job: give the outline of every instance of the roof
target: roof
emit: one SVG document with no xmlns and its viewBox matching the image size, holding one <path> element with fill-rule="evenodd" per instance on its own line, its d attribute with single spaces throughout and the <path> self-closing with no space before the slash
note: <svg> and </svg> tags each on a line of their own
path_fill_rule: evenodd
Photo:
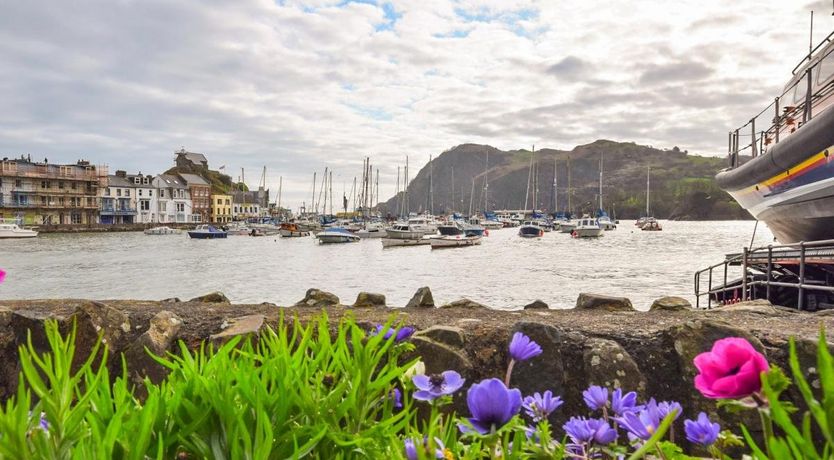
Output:
<svg viewBox="0 0 834 460">
<path fill-rule="evenodd" d="M 197 153 L 179 151 L 177 154 L 182 155 L 188 160 L 196 164 L 207 163 L 207 159 L 203 154 Z"/>
<path fill-rule="evenodd" d="M 114 175 L 108 175 L 108 183 L 110 187 L 118 187 L 135 188 L 135 184 L 122 177 Z"/>
<path fill-rule="evenodd" d="M 201 177 L 197 175 L 193 174 L 185 173 L 181 173 L 183 174 L 179 174 L 180 178 L 189 186 L 209 186 L 210 184 Z"/>
<path fill-rule="evenodd" d="M 182 179 L 176 176 L 172 175 L 165 174 L 161 174 L 156 177 L 160 182 L 160 186 L 182 189 L 187 189 L 187 187 Z"/>
</svg>

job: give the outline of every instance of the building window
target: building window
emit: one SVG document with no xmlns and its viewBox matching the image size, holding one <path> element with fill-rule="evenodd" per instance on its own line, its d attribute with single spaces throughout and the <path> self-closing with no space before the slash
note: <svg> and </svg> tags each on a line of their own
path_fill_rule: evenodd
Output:
<svg viewBox="0 0 834 460">
<path fill-rule="evenodd" d="M 140 206 L 140 210 L 143 211 L 149 211 L 150 206 L 149 205 L 149 201 L 147 200 L 142 200 L 139 202 Z"/>
<path fill-rule="evenodd" d="M 41 188 L 44 189 L 48 188 L 48 182 L 46 181 L 41 181 Z"/>
<path fill-rule="evenodd" d="M 139 197 L 143 196 L 143 192 L 142 194 L 143 190 L 142 189 L 138 189 L 138 196 L 141 196 Z"/>
<path fill-rule="evenodd" d="M 106 187 L 106 192 L 105 194 L 109 196 L 111 195 L 111 191 L 109 187 L 107 189 Z"/>
<path fill-rule="evenodd" d="M 122 195 L 122 190 L 120 189 L 116 189 L 116 195 L 117 197 L 121 197 Z"/>
<path fill-rule="evenodd" d="M 22 187 L 22 181 L 20 179 L 16 179 L 15 182 L 15 187 Z"/>
<path fill-rule="evenodd" d="M 71 185 L 71 189 L 76 190 L 77 188 L 77 184 L 74 182 L 72 182 Z"/>
<path fill-rule="evenodd" d="M 72 213 L 71 216 L 71 223 L 74 224 L 81 224 L 82 222 L 81 214 L 77 213 Z"/>
<path fill-rule="evenodd" d="M 153 196 L 153 190 L 148 190 L 148 196 Z"/>
<path fill-rule="evenodd" d="M 130 196 L 130 189 L 126 189 L 125 192 L 125 196 L 128 197 Z"/>
<path fill-rule="evenodd" d="M 60 181 L 59 184 L 59 189 L 64 189 L 65 187 L 65 185 L 63 181 Z"/>
</svg>

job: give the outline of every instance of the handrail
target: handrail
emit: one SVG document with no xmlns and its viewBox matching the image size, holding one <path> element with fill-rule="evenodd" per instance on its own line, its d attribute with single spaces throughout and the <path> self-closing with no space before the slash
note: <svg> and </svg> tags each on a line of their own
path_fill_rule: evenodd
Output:
<svg viewBox="0 0 834 460">
<path fill-rule="evenodd" d="M 814 53 L 817 51 L 824 45 L 831 41 L 831 40 L 834 35 L 834 30 L 830 34 L 815 47 L 798 63 L 792 71 L 792 75 L 795 75 L 797 70 L 806 62 L 806 60 L 810 62 L 812 58 Z"/>
</svg>

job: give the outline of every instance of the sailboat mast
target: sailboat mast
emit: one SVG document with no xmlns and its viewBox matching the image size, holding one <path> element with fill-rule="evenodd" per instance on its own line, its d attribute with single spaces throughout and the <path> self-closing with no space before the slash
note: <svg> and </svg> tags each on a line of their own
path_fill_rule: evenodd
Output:
<svg viewBox="0 0 834 460">
<path fill-rule="evenodd" d="M 405 191 L 405 210 L 404 215 L 407 217 L 410 211 L 410 206 L 408 194 L 409 183 L 408 178 L 409 180 L 408 173 L 408 156 L 406 156 L 405 177 L 405 183 L 404 187 Z"/>
<path fill-rule="evenodd" d="M 433 168 L 432 157 L 430 154 L 429 162 L 430 170 L 429 203 L 429 213 L 433 215 L 434 214 L 433 199 Z"/>
<path fill-rule="evenodd" d="M 453 214 L 455 211 L 455 197 L 454 192 L 455 188 L 454 175 L 454 168 L 452 165 L 451 170 L 451 210 Z"/>
<path fill-rule="evenodd" d="M 599 205 L 598 209 L 601 210 L 603 209 L 603 153 L 600 157 L 599 178 Z"/>
<path fill-rule="evenodd" d="M 396 205 L 397 203 L 396 211 L 398 218 L 401 214 L 401 209 L 402 199 L 400 196 L 400 166 L 398 166 L 397 168 L 397 172 L 396 193 L 397 200 Z"/>
<path fill-rule="evenodd" d="M 553 211 L 555 214 L 558 210 L 558 195 L 557 172 L 557 162 L 554 157 L 554 163 L 553 186 Z"/>
<path fill-rule="evenodd" d="M 282 187 L 282 176 L 279 176 L 279 183 L 278 200 L 277 205 L 279 213 L 281 209 Z"/>
<path fill-rule="evenodd" d="M 650 166 L 648 166 L 647 169 L 647 182 L 646 203 L 646 217 L 650 216 Z"/>
<path fill-rule="evenodd" d="M 571 166 L 570 157 L 568 157 L 567 173 L 568 185 L 567 189 L 568 199 L 568 207 L 567 212 L 572 214 L 572 199 L 571 176 Z"/>
<path fill-rule="evenodd" d="M 533 146 L 533 151 L 531 155 L 530 164 L 528 171 L 528 179 L 526 188 L 525 193 L 525 197 L 524 212 L 526 213 L 528 207 L 528 203 L 530 186 L 530 182 L 532 175 L 533 159 L 536 151 Z"/>
<path fill-rule="evenodd" d="M 488 184 L 489 154 L 488 156 L 489 151 L 487 149 L 486 154 L 485 168 L 484 179 L 484 216 L 488 211 L 489 207 L 488 200 Z"/>
<path fill-rule="evenodd" d="M 332 179 L 332 170 L 330 171 L 329 182 L 330 203 L 330 215 L 333 216 L 333 200 Z"/>
<path fill-rule="evenodd" d="M 470 195 L 470 199 L 469 210 L 468 214 L 470 217 L 472 213 L 472 209 L 474 193 L 475 180 L 473 177 L 472 182 L 472 186 Z"/>
<path fill-rule="evenodd" d="M 315 208 L 316 182 L 316 174 L 317 174 L 314 170 L 313 182 L 312 193 L 311 202 L 311 206 Z M 309 210 L 305 210 L 308 212 L 309 214 Z"/>
</svg>

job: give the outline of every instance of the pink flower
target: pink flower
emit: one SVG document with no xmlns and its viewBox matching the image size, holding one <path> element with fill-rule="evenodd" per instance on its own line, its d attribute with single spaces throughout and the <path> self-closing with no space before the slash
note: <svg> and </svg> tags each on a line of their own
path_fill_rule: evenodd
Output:
<svg viewBox="0 0 834 460">
<path fill-rule="evenodd" d="M 740 399 L 751 395 L 761 390 L 761 374 L 769 369 L 769 365 L 764 355 L 755 350 L 747 340 L 733 337 L 719 340 L 714 343 L 711 351 L 700 354 L 694 358 L 694 363 L 700 373 L 694 380 L 695 386 L 705 397 L 716 399 Z"/>
<path fill-rule="evenodd" d="M 3 282 L 6 276 L 6 272 L 4 270 L 0 269 L 0 283 L 4 283 Z"/>
</svg>

